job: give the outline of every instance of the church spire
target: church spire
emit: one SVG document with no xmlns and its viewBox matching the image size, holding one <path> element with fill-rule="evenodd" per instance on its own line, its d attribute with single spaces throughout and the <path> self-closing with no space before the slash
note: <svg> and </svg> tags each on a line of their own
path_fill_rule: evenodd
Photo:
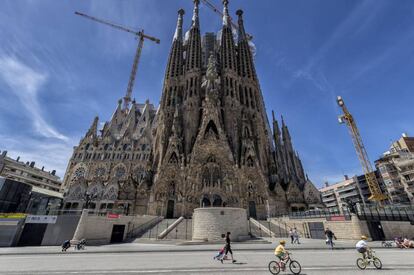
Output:
<svg viewBox="0 0 414 275">
<path fill-rule="evenodd" d="M 182 34 L 182 30 L 184 10 L 180 9 L 178 13 L 177 25 L 172 44 L 168 63 L 166 73 L 166 79 L 182 75 L 183 69 L 183 55 Z"/>
<path fill-rule="evenodd" d="M 289 130 L 286 124 L 285 123 L 283 116 L 281 116 L 282 122 L 282 130 L 283 140 L 285 141 L 289 141 L 287 142 L 291 143 L 291 138 Z"/>
<path fill-rule="evenodd" d="M 239 61 L 239 72 L 240 76 L 249 78 L 255 80 L 257 80 L 252 54 L 247 36 L 244 28 L 244 24 L 242 14 L 243 16 L 243 11 L 239 9 L 236 13 L 238 17 L 238 26 L 239 30 L 238 35 L 238 39 Z"/>
<path fill-rule="evenodd" d="M 99 118 L 100 117 L 96 116 L 93 121 L 92 124 L 89 129 L 86 135 L 84 136 L 87 137 L 96 137 L 97 133 L 97 129 Z"/>
<path fill-rule="evenodd" d="M 187 51 L 186 58 L 186 71 L 194 69 L 201 69 L 201 61 L 202 55 L 201 42 L 201 38 L 199 24 L 199 0 L 194 0 L 194 6 L 192 24 L 188 35 L 188 39 L 186 42 Z"/>
<path fill-rule="evenodd" d="M 237 70 L 237 65 L 236 67 L 237 60 L 235 47 L 233 37 L 232 28 L 230 22 L 230 18 L 228 10 L 228 0 L 223 0 L 223 25 L 221 37 L 221 64 L 224 69 L 231 69 L 235 71 Z M 226 87 L 227 90 L 231 87 Z"/>
<path fill-rule="evenodd" d="M 192 21 L 192 28 L 195 27 L 195 28 L 199 28 L 199 5 L 200 1 L 198 0 L 194 0 L 194 5 Z"/>
<path fill-rule="evenodd" d="M 230 21 L 231 19 L 229 15 L 228 9 L 228 5 L 229 1 L 227 0 L 223 0 L 223 25 L 226 26 L 230 26 Z"/>
<path fill-rule="evenodd" d="M 183 16 L 185 13 L 186 12 L 182 9 L 181 8 L 178 12 L 178 17 L 176 29 L 174 36 L 173 41 L 178 40 L 178 41 L 182 41 L 182 32 L 183 20 Z"/>
<path fill-rule="evenodd" d="M 272 112 L 272 117 L 273 129 L 275 137 L 277 134 L 278 138 L 280 135 L 280 131 L 278 123 L 279 122 L 275 119 L 275 115 L 273 109 Z"/>
<path fill-rule="evenodd" d="M 293 151 L 293 147 L 289 130 L 286 124 L 285 123 L 283 116 L 281 116 L 282 122 L 282 137 L 284 145 L 286 150 L 292 154 L 294 153 Z"/>
<path fill-rule="evenodd" d="M 243 19 L 242 14 L 243 16 L 243 10 L 240 10 L 240 9 L 236 11 L 236 15 L 238 16 L 238 41 L 241 42 L 239 41 L 247 40 L 246 34 L 245 32 Z"/>
</svg>

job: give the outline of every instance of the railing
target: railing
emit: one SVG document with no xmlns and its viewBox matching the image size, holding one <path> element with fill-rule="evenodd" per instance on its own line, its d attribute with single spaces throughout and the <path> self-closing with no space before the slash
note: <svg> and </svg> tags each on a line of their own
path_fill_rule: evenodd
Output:
<svg viewBox="0 0 414 275">
<path fill-rule="evenodd" d="M 29 213 L 30 212 L 24 213 L 0 213 L 0 216 L 4 217 L 9 216 L 18 216 L 37 215 L 53 216 L 66 215 L 81 215 L 83 211 L 82 209 L 50 209 L 52 210 L 41 211 L 43 212 Z M 123 209 L 116 209 L 108 210 L 110 209 L 101 210 L 89 209 L 88 211 L 88 215 L 105 216 L 109 214 L 117 214 L 121 215 L 126 216 Z"/>
<path fill-rule="evenodd" d="M 287 216 L 291 219 L 305 219 L 320 218 L 324 218 L 328 220 L 332 219 L 332 217 L 344 217 L 345 220 L 349 220 L 351 219 L 351 215 L 348 209 L 343 209 L 343 213 L 337 212 L 332 212 L 324 210 L 313 210 L 297 212 L 292 212 Z"/>
<path fill-rule="evenodd" d="M 156 224 L 158 227 L 158 223 L 162 221 L 164 219 L 161 217 L 155 217 L 155 218 L 150 220 L 147 222 L 136 227 L 132 227 L 128 232 L 127 235 L 127 239 L 130 239 L 139 237 L 143 235 L 147 230 L 151 230 Z"/>
<path fill-rule="evenodd" d="M 363 220 L 374 221 L 409 221 L 414 222 L 414 207 L 410 206 L 402 206 L 396 207 L 386 206 L 382 208 L 380 207 L 368 207 L 358 206 L 356 213 L 359 219 Z"/>
</svg>

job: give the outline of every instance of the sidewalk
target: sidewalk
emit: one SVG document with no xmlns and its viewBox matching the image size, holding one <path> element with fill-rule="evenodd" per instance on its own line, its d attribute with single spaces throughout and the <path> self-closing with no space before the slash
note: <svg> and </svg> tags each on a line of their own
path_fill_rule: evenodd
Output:
<svg viewBox="0 0 414 275">
<path fill-rule="evenodd" d="M 131 243 L 114 244 L 98 246 L 87 246 L 85 250 L 77 251 L 72 247 L 66 252 L 61 252 L 61 246 L 45 246 L 23 247 L 12 247 L 0 248 L 0 256 L 11 255 L 29 255 L 53 254 L 92 253 L 140 253 L 163 252 L 177 252 L 200 251 L 218 251 L 224 243 L 207 244 L 203 244 L 191 242 L 184 242 L 181 240 L 163 240 L 159 241 L 146 239 Z M 232 246 L 233 250 L 256 251 L 261 251 L 265 250 L 272 251 L 281 239 L 275 239 L 265 238 L 266 242 L 255 242 L 233 243 Z M 289 250 L 327 250 L 329 249 L 324 240 L 308 239 L 302 239 L 300 245 L 287 243 L 286 248 Z M 334 249 L 355 249 L 355 245 L 356 241 L 344 240 L 337 240 Z M 380 242 L 370 242 L 370 246 L 376 249 L 382 247 Z"/>
</svg>

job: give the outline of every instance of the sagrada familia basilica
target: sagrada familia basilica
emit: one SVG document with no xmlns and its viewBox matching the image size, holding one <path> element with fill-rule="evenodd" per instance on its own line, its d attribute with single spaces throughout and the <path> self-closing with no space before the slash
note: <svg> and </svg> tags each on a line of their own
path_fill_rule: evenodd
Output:
<svg viewBox="0 0 414 275">
<path fill-rule="evenodd" d="M 199 18 L 199 1 L 195 0 L 190 29 L 183 35 L 183 10 L 178 10 L 178 20 L 167 65 L 160 105 L 157 109 L 150 103 L 140 104 L 133 102 L 128 108 L 124 108 L 121 99 L 111 119 L 105 123 L 102 129 L 98 129 L 98 118 L 95 118 L 90 128 L 75 148 L 67 168 L 63 186 L 65 192 L 64 209 L 81 209 L 88 200 L 88 208 L 105 211 L 115 210 L 130 214 L 147 214 L 168 217 L 191 216 L 195 208 L 220 206 L 245 208 L 250 216 L 259 218 L 317 207 L 322 204 L 319 193 L 305 173 L 301 161 L 293 147 L 288 128 L 282 118 L 280 128 L 273 114 L 272 131 L 268 120 L 251 49 L 244 25 L 243 11 L 237 10 L 238 34 L 234 33 L 230 20 L 227 0 L 223 1 L 223 21 L 221 30 L 217 34 L 211 33 L 201 36 Z"/>
</svg>

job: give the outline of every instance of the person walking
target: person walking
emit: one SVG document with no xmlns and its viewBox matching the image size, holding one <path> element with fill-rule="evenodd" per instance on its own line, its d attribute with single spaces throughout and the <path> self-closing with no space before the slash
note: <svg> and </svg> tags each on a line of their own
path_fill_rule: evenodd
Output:
<svg viewBox="0 0 414 275">
<path fill-rule="evenodd" d="M 293 243 L 301 244 L 300 243 L 299 238 L 299 234 L 296 228 L 296 226 L 293 230 L 293 239 L 294 239 Z"/>
<path fill-rule="evenodd" d="M 291 244 L 295 243 L 294 242 L 294 240 L 293 231 L 291 227 L 289 230 L 289 236 L 291 239 Z"/>
<path fill-rule="evenodd" d="M 225 251 L 224 255 L 221 259 L 221 263 L 223 263 L 223 258 L 230 252 L 231 257 L 232 261 L 233 264 L 234 262 L 235 264 L 236 260 L 234 260 L 232 251 L 231 246 L 231 242 L 230 237 L 231 233 L 227 231 L 225 241 L 226 242 L 225 247 Z"/>
<path fill-rule="evenodd" d="M 326 238 L 327 238 L 326 242 L 329 246 L 330 244 L 330 246 L 332 250 L 334 245 L 333 241 L 334 237 L 336 240 L 335 234 L 328 228 L 326 228 L 325 233 Z"/>
</svg>

